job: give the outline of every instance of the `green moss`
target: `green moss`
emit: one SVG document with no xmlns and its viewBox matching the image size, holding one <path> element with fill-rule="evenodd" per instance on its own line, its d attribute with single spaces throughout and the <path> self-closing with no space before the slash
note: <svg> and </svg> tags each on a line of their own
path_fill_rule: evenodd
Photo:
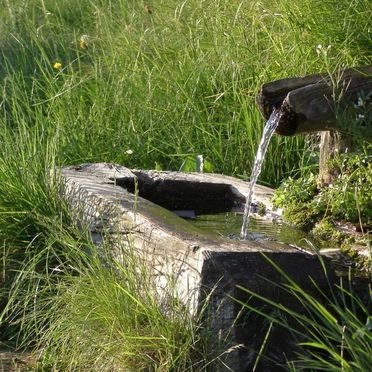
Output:
<svg viewBox="0 0 372 372">
<path fill-rule="evenodd" d="M 326 240 L 334 242 L 338 244 L 343 242 L 344 240 L 348 238 L 348 235 L 345 233 L 336 229 L 334 224 L 331 219 L 327 218 L 324 219 L 318 223 L 316 225 L 311 231 L 312 234 L 318 238 L 324 240 Z"/>
<path fill-rule="evenodd" d="M 331 241 L 336 245 L 341 246 L 342 252 L 348 259 L 353 261 L 355 267 L 370 273 L 372 265 L 371 255 L 360 254 L 356 248 L 357 244 L 363 247 L 372 245 L 365 234 L 356 236 L 343 232 L 336 228 L 335 221 L 342 221 L 360 224 L 366 232 L 372 220 L 372 144 L 362 144 L 358 153 L 346 154 L 341 154 L 332 161 L 332 166 L 339 171 L 339 176 L 327 187 L 318 189 L 316 176 L 312 173 L 304 175 L 297 179 L 287 178 L 276 191 L 273 198 L 274 205 L 283 209 L 283 220 L 309 232 L 323 241 Z"/>
<path fill-rule="evenodd" d="M 264 216 L 266 213 L 266 205 L 264 203 L 260 202 L 258 202 L 257 205 L 257 212 L 260 216 Z"/>
<path fill-rule="evenodd" d="M 341 248 L 341 252 L 346 256 L 349 258 L 354 259 L 358 256 L 358 254 L 356 250 L 351 247 L 350 243 L 344 243 L 346 244 L 342 244 Z"/>
<path fill-rule="evenodd" d="M 318 221 L 323 221 L 314 231 L 317 235 L 323 235 L 327 238 L 334 233 L 331 228 L 331 222 L 336 220 L 360 223 L 366 225 L 371 224 L 372 218 L 372 145 L 364 145 L 358 153 L 340 155 L 333 162 L 335 168 L 339 169 L 339 176 L 327 187 L 317 189 L 317 176 L 311 173 L 296 179 L 289 178 L 282 183 L 275 193 L 273 199 L 274 206 L 284 208 L 284 219 L 300 227 L 305 226 L 307 230 Z M 342 237 L 334 236 L 338 240 Z"/>
<path fill-rule="evenodd" d="M 348 243 L 344 242 L 341 247 L 341 250 L 342 254 L 348 258 L 353 261 L 354 265 L 360 270 L 364 272 L 366 272 L 370 274 L 372 273 L 372 258 L 371 243 L 370 241 L 367 245 L 369 248 L 369 253 L 368 255 L 360 254 L 358 247 L 354 244 L 355 245 Z"/>
<path fill-rule="evenodd" d="M 295 226 L 300 228 L 306 231 L 310 231 L 314 226 L 317 219 L 317 215 L 308 203 L 304 203 L 306 204 L 292 205 L 288 206 L 283 212 L 283 216 L 284 220 Z"/>
</svg>

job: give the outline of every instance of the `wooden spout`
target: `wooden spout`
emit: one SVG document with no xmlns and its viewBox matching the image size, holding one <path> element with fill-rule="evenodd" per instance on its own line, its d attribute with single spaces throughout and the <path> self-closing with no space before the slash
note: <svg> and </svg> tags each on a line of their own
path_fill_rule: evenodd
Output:
<svg viewBox="0 0 372 372">
<path fill-rule="evenodd" d="M 320 74 L 298 78 L 288 78 L 279 80 L 262 85 L 257 101 L 260 111 L 267 120 L 274 108 L 279 109 L 279 123 L 276 132 L 281 135 L 288 136 L 303 133 L 332 130 L 334 129 L 341 130 L 339 117 L 340 113 L 350 112 L 350 108 L 353 108 L 358 99 L 358 95 L 362 93 L 370 99 L 366 103 L 368 107 L 372 107 L 372 66 L 364 66 L 366 67 L 351 68 L 343 70 L 336 75 Z M 369 133 L 372 137 L 371 128 L 367 128 Z"/>
<path fill-rule="evenodd" d="M 319 74 L 302 77 L 288 78 L 275 81 L 262 85 L 257 101 L 258 106 L 266 121 L 274 109 L 278 109 L 278 126 L 275 132 L 280 135 L 287 136 L 304 133 L 321 132 L 319 171 L 318 183 L 320 187 L 328 185 L 337 177 L 338 170 L 331 167 L 330 161 L 336 154 L 348 149 L 350 152 L 355 136 L 358 136 L 369 142 L 372 138 L 372 66 L 360 67 L 345 69 L 333 75 L 325 74 Z"/>
</svg>

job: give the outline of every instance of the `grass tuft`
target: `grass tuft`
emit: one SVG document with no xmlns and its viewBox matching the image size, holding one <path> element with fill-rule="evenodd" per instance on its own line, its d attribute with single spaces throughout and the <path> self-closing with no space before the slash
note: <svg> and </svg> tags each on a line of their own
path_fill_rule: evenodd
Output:
<svg viewBox="0 0 372 372">
<path fill-rule="evenodd" d="M 352 282 L 350 277 L 340 279 L 340 284 L 334 287 L 330 285 L 326 294 L 313 280 L 312 294 L 303 289 L 269 258 L 265 257 L 268 261 L 283 276 L 283 284 L 274 283 L 268 280 L 269 284 L 274 286 L 279 290 L 283 290 L 298 303 L 300 309 L 294 310 L 281 303 L 276 303 L 245 288 L 239 288 L 252 296 L 261 300 L 265 305 L 269 305 L 271 312 L 267 307 L 265 312 L 246 303 L 242 303 L 243 307 L 263 317 L 276 327 L 283 327 L 287 329 L 297 347 L 294 355 L 288 358 L 286 367 L 294 371 L 352 371 L 356 370 L 367 371 L 372 362 L 372 345 L 370 308 L 372 300 L 372 293 L 371 288 L 365 285 L 361 293 L 357 294 L 357 288 Z M 327 275 L 323 260 L 319 257 L 325 271 L 325 275 Z"/>
</svg>

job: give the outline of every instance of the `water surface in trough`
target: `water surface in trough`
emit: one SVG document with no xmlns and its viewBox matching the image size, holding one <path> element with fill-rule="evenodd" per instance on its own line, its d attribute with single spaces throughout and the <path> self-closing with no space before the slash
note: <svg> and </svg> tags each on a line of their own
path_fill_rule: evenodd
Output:
<svg viewBox="0 0 372 372">
<path fill-rule="evenodd" d="M 272 240 L 284 243 L 289 245 L 308 250 L 313 249 L 312 246 L 317 249 L 328 248 L 332 248 L 327 242 L 321 241 L 298 229 L 283 223 L 278 223 L 262 219 L 250 218 L 249 227 L 248 240 Z M 201 215 L 189 221 L 195 226 L 204 231 L 229 238 L 236 239 L 240 239 L 239 235 L 243 217 L 242 214 L 231 212 L 213 215 Z"/>
</svg>

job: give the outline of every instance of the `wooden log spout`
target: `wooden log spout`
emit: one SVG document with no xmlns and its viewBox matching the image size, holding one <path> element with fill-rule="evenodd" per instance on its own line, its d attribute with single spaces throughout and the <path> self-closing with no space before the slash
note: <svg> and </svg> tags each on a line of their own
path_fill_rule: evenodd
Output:
<svg viewBox="0 0 372 372">
<path fill-rule="evenodd" d="M 279 122 L 276 132 L 281 135 L 288 136 L 303 133 L 332 130 L 349 131 L 348 125 L 353 121 L 344 118 L 367 118 L 361 122 L 361 128 L 366 136 L 372 139 L 372 124 L 370 119 L 372 112 L 372 66 L 365 66 L 345 69 L 335 74 L 319 74 L 293 78 L 287 78 L 263 84 L 257 98 L 257 104 L 264 117 L 268 119 L 274 109 L 278 110 Z M 364 113 L 359 115 L 359 111 Z"/>
</svg>

